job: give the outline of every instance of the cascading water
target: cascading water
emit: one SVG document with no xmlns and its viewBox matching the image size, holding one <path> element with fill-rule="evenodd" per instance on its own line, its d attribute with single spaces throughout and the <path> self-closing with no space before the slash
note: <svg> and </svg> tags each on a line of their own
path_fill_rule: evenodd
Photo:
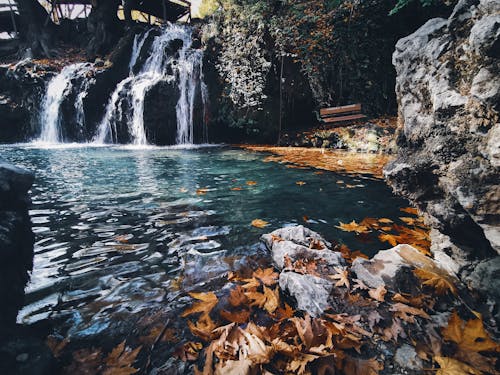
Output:
<svg viewBox="0 0 500 375">
<path fill-rule="evenodd" d="M 77 63 L 65 67 L 62 71 L 49 81 L 43 101 L 39 121 L 41 124 L 41 132 L 40 137 L 35 141 L 41 143 L 59 143 L 63 141 L 62 137 L 61 122 L 61 104 L 73 89 L 73 81 L 82 77 L 80 91 L 75 102 L 76 121 L 80 126 L 84 126 L 82 123 L 84 117 L 83 108 L 83 100 L 85 96 L 88 85 L 86 77 L 87 72 L 91 69 L 91 65 L 87 63 Z"/>
<path fill-rule="evenodd" d="M 104 117 L 98 127 L 94 142 L 100 144 L 117 141 L 117 124 L 126 119 L 132 144 L 139 145 L 146 145 L 147 141 L 144 123 L 144 108 L 146 95 L 151 88 L 161 82 L 178 82 L 180 97 L 176 106 L 177 124 L 177 144 L 190 144 L 194 143 L 193 124 L 193 114 L 196 94 L 198 86 L 200 87 L 203 106 L 207 97 L 202 72 L 202 52 L 191 48 L 192 41 L 191 30 L 187 26 L 171 25 L 162 30 L 162 34 L 155 36 L 149 49 L 149 56 L 136 74 L 134 72 L 142 49 L 151 30 L 142 35 L 135 38 L 129 68 L 129 76 L 119 83 L 108 101 Z M 175 40 L 182 40 L 182 46 L 178 52 L 178 58 L 174 55 L 167 53 L 169 45 Z"/>
</svg>

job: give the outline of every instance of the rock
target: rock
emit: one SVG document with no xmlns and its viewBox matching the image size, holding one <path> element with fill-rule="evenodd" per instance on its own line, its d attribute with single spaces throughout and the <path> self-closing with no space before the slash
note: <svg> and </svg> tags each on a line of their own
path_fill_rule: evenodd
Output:
<svg viewBox="0 0 500 375">
<path fill-rule="evenodd" d="M 500 300 L 500 257 L 495 257 L 495 258 L 481 262 L 475 266 L 472 272 L 465 278 L 465 282 L 471 287 L 484 293 L 488 298 L 492 305 L 497 304 Z M 496 319 L 500 322 L 500 311 L 497 307 L 496 312 Z"/>
<path fill-rule="evenodd" d="M 273 231 L 272 233 L 263 235 L 261 239 L 266 245 L 271 252 L 273 260 L 276 265 L 280 270 L 284 268 L 284 261 L 286 255 L 294 262 L 299 259 L 316 259 L 328 268 L 341 265 L 345 263 L 340 253 L 329 250 L 331 244 L 325 240 L 317 233 L 301 225 L 286 227 Z M 314 240 L 325 248 L 321 250 L 316 250 L 309 247 Z"/>
<path fill-rule="evenodd" d="M 394 359 L 397 364 L 401 367 L 406 369 L 415 370 L 423 370 L 423 363 L 421 359 L 417 355 L 415 348 L 407 344 L 403 344 L 400 348 L 397 349 Z"/>
<path fill-rule="evenodd" d="M 371 288 L 376 288 L 383 286 L 390 290 L 397 291 L 405 289 L 410 290 L 413 285 L 403 285 L 411 283 L 413 277 L 410 271 L 410 267 L 422 267 L 424 264 L 420 261 L 423 256 L 418 250 L 409 245 L 401 244 L 387 250 L 380 251 L 371 259 L 356 258 L 353 262 L 351 269 L 361 281 Z"/>
<path fill-rule="evenodd" d="M 313 275 L 305 275 L 292 272 L 282 272 L 279 277 L 279 285 L 282 290 L 294 297 L 297 302 L 297 309 L 304 311 L 313 317 L 319 317 L 329 305 L 328 300 L 333 287 L 333 282 Z"/>
<path fill-rule="evenodd" d="M 24 288 L 28 280 L 28 271 L 31 271 L 33 263 L 33 252 L 34 236 L 31 230 L 31 224 L 28 212 L 30 201 L 27 193 L 33 182 L 34 176 L 29 172 L 5 162 L 0 159 L 0 256 L 2 260 L 0 264 L 0 298 L 2 302 L 2 308 L 0 308 L 0 341 L 5 338 L 5 332 L 13 326 L 19 309 L 23 304 Z"/>
<path fill-rule="evenodd" d="M 454 248 L 443 242 L 444 246 L 439 256 L 447 255 L 456 263 L 454 267 L 449 261 L 449 267 L 455 270 L 471 264 L 475 261 L 494 257 L 500 253 L 500 184 L 498 179 L 500 163 L 500 125 L 499 121 L 500 101 L 500 47 L 500 20 L 498 0 L 460 0 L 449 19 L 437 18 L 429 21 L 414 33 L 398 41 L 392 60 L 397 72 L 396 90 L 399 107 L 399 120 L 403 126 L 398 139 L 399 151 L 396 159 L 385 167 L 385 175 L 395 192 L 410 199 L 425 215 L 427 223 L 437 231 L 449 238 Z M 432 246 L 436 254 L 439 250 L 438 246 Z"/>
</svg>

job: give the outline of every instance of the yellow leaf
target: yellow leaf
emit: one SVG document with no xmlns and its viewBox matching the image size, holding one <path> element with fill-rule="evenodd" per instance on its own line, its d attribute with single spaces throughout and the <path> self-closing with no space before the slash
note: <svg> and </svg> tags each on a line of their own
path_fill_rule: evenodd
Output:
<svg viewBox="0 0 500 375">
<path fill-rule="evenodd" d="M 218 299 L 214 292 L 209 292 L 207 293 L 189 293 L 191 297 L 200 300 L 200 302 L 195 303 L 181 314 L 182 318 L 196 313 L 202 313 L 207 314 L 217 305 Z"/>
<path fill-rule="evenodd" d="M 440 273 L 439 274 L 430 270 L 418 268 L 413 271 L 416 276 L 423 281 L 422 284 L 433 288 L 436 290 L 437 294 L 442 295 L 450 292 L 455 295 L 457 294 L 457 290 L 452 280 L 444 274 Z"/>
<path fill-rule="evenodd" d="M 470 366 L 457 360 L 451 358 L 438 356 L 433 359 L 439 364 L 440 368 L 436 373 L 436 375 L 481 375 L 482 373 L 476 370 Z"/>
<path fill-rule="evenodd" d="M 259 268 L 254 272 L 253 273 L 253 277 L 254 277 L 262 281 L 262 283 L 268 286 L 272 286 L 272 285 L 276 284 L 279 274 L 275 272 L 273 268 L 268 268 L 263 270 Z"/>
<path fill-rule="evenodd" d="M 306 184 L 306 182 L 302 181 L 298 181 L 295 183 L 299 186 L 302 186 Z"/>
<path fill-rule="evenodd" d="M 349 232 L 355 232 L 359 234 L 364 233 L 368 233 L 371 231 L 368 227 L 364 225 L 358 224 L 353 220 L 352 222 L 347 224 L 340 222 L 338 227 L 337 225 L 336 228 L 338 228 L 344 231 Z"/>
<path fill-rule="evenodd" d="M 246 181 L 246 184 L 249 186 L 253 186 L 257 184 L 257 182 L 255 181 Z"/>
<path fill-rule="evenodd" d="M 263 228 L 269 225 L 270 224 L 266 221 L 260 219 L 256 219 L 251 222 L 252 227 L 253 226 L 259 228 Z"/>
<path fill-rule="evenodd" d="M 371 289 L 367 292 L 369 293 L 370 297 L 380 302 L 384 302 L 384 298 L 387 291 L 384 286 L 385 285 L 381 285 L 376 289 Z"/>
<path fill-rule="evenodd" d="M 348 270 L 340 267 L 334 267 L 334 270 L 338 273 L 334 275 L 330 275 L 329 277 L 334 280 L 338 280 L 335 285 L 336 286 L 341 287 L 339 286 L 344 286 L 349 289 L 350 285 L 350 283 L 348 277 Z"/>
</svg>

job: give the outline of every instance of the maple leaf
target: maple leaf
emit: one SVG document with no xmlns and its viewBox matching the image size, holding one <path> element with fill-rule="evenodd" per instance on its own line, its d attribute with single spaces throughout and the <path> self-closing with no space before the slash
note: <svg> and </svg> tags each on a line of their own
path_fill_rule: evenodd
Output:
<svg viewBox="0 0 500 375">
<path fill-rule="evenodd" d="M 125 341 L 122 341 L 119 345 L 114 348 L 105 360 L 106 369 L 101 373 L 104 375 L 128 375 L 133 374 L 140 371 L 132 366 L 136 359 L 143 346 L 140 346 L 133 350 L 125 347 Z"/>
<path fill-rule="evenodd" d="M 186 361 L 195 361 L 198 357 L 198 352 L 202 349 L 203 345 L 201 343 L 197 342 L 188 342 L 178 347 L 177 347 L 173 354 L 176 357 L 185 362 Z"/>
<path fill-rule="evenodd" d="M 326 248 L 326 247 L 322 241 L 320 240 L 311 239 L 309 246 L 309 249 L 318 250 L 322 250 Z"/>
<path fill-rule="evenodd" d="M 272 314 L 278 307 L 279 303 L 279 298 L 278 289 L 272 290 L 264 286 L 264 293 L 260 293 L 255 291 L 251 291 L 244 293 L 252 302 L 249 304 L 252 306 L 257 306 L 264 309 Z"/>
<path fill-rule="evenodd" d="M 231 190 L 234 191 L 241 191 L 244 189 L 241 187 L 232 187 Z"/>
<path fill-rule="evenodd" d="M 261 285 L 259 281 L 258 280 L 254 278 L 249 278 L 251 279 L 243 279 L 242 281 L 246 283 L 241 286 L 241 287 L 245 289 L 247 289 L 251 290 L 255 289 Z"/>
<path fill-rule="evenodd" d="M 281 242 L 285 240 L 279 236 L 272 234 L 271 235 L 272 242 Z"/>
<path fill-rule="evenodd" d="M 305 354 L 301 353 L 294 357 L 292 361 L 288 363 L 287 370 L 295 373 L 299 375 L 306 373 L 306 366 L 311 362 L 318 358 L 318 356 L 309 354 Z"/>
<path fill-rule="evenodd" d="M 472 319 L 466 322 L 462 321 L 456 312 L 453 312 L 448 322 L 448 326 L 442 329 L 443 338 L 448 341 L 452 341 L 456 343 L 461 350 L 466 352 L 469 351 L 477 352 L 486 351 L 500 351 L 500 346 L 492 340 L 484 328 L 482 319 Z"/>
<path fill-rule="evenodd" d="M 241 324 L 248 322 L 248 321 L 250 317 L 250 311 L 246 310 L 241 310 L 232 312 L 224 310 L 221 310 L 220 313 L 221 317 L 227 320 L 227 321 L 236 323 Z"/>
<path fill-rule="evenodd" d="M 181 317 L 185 317 L 197 313 L 202 313 L 207 314 L 218 304 L 218 299 L 214 292 L 200 293 L 193 293 L 189 293 L 191 297 L 200 300 L 200 302 L 195 303 L 181 314 Z"/>
<path fill-rule="evenodd" d="M 363 234 L 370 233 L 371 231 L 368 227 L 364 225 L 358 224 L 353 220 L 351 223 L 346 224 L 342 222 L 339 223 L 339 226 L 335 226 L 335 227 L 347 232 L 355 232 L 359 234 Z"/>
<path fill-rule="evenodd" d="M 231 306 L 235 307 L 243 305 L 247 305 L 248 299 L 244 293 L 244 292 L 243 288 L 239 285 L 232 289 L 229 296 L 228 301 L 231 305 Z"/>
<path fill-rule="evenodd" d="M 268 286 L 272 286 L 272 285 L 276 284 L 279 274 L 275 272 L 273 268 L 272 267 L 263 270 L 259 267 L 253 274 L 253 276 L 258 279 L 264 284 Z"/>
<path fill-rule="evenodd" d="M 393 319 L 391 326 L 382 330 L 382 338 L 384 341 L 388 341 L 393 340 L 397 343 L 398 337 L 406 338 L 406 334 L 402 326 L 401 325 L 400 320 L 396 318 L 397 319 Z"/>
<path fill-rule="evenodd" d="M 196 190 L 196 194 L 199 195 L 205 195 L 209 190 L 206 188 L 200 188 Z"/>
<path fill-rule="evenodd" d="M 251 223 L 252 226 L 259 228 L 263 228 L 269 225 L 270 224 L 266 221 L 259 219 L 254 219 Z"/>
<path fill-rule="evenodd" d="M 407 207 L 405 208 L 401 208 L 400 211 L 411 214 L 416 215 L 418 215 L 418 210 L 415 208 L 411 207 Z"/>
<path fill-rule="evenodd" d="M 246 184 L 249 186 L 253 186 L 257 184 L 257 182 L 255 181 L 246 181 Z"/>
<path fill-rule="evenodd" d="M 426 319 L 430 319 L 430 317 L 424 310 L 414 307 L 398 302 L 391 306 L 390 311 L 397 313 L 394 315 L 406 321 L 413 323 L 414 321 L 413 316 L 419 316 Z"/>
<path fill-rule="evenodd" d="M 377 220 L 379 221 L 378 222 L 385 224 L 390 224 L 394 222 L 390 219 L 386 218 L 381 218 Z"/>
<path fill-rule="evenodd" d="M 422 285 L 430 286 L 436 291 L 438 295 L 443 295 L 449 292 L 455 295 L 457 294 L 457 290 L 452 280 L 444 274 L 440 272 L 441 273 L 434 272 L 430 270 L 418 268 L 413 271 L 416 276 L 423 281 Z"/>
<path fill-rule="evenodd" d="M 466 364 L 452 358 L 437 356 L 433 359 L 439 364 L 440 368 L 436 373 L 436 375 L 479 375 L 483 374 L 479 371 Z"/>
<path fill-rule="evenodd" d="M 343 371 L 345 375 L 378 375 L 379 371 L 383 369 L 383 364 L 379 362 L 374 358 L 364 360 L 347 356 L 344 361 Z"/>
<path fill-rule="evenodd" d="M 387 291 L 384 286 L 385 285 L 380 285 L 378 288 L 369 290 L 368 293 L 370 296 L 372 298 L 380 302 L 384 302 L 385 299 L 384 298 Z"/>
<path fill-rule="evenodd" d="M 299 186 L 302 186 L 306 184 L 306 182 L 302 181 L 298 181 L 295 183 Z"/>
<path fill-rule="evenodd" d="M 216 325 L 213 321 L 208 314 L 202 314 L 196 323 L 188 321 L 188 326 L 193 335 L 197 336 L 201 338 L 206 341 L 209 341 L 213 339 L 215 335 L 214 336 L 213 332 L 216 327 Z"/>
<path fill-rule="evenodd" d="M 294 309 L 285 302 L 284 307 L 278 307 L 276 311 L 275 310 L 275 315 L 276 317 L 279 321 L 291 318 L 294 314 L 295 313 Z"/>
<path fill-rule="evenodd" d="M 344 286 L 349 289 L 350 287 L 350 283 L 348 277 L 348 270 L 341 267 L 334 267 L 334 270 L 338 273 L 334 275 L 329 275 L 330 278 L 334 280 L 338 280 L 335 284 L 336 287 Z"/>
<path fill-rule="evenodd" d="M 216 366 L 214 374 L 217 375 L 236 375 L 240 374 L 242 375 L 246 374 L 250 374 L 253 366 L 253 362 L 249 359 L 241 359 L 239 360 L 228 360 L 223 362 L 219 362 Z"/>
<path fill-rule="evenodd" d="M 388 243 L 392 246 L 396 246 L 399 242 L 399 237 L 392 234 L 385 233 L 381 233 L 378 237 L 381 242 L 390 242 Z"/>
<path fill-rule="evenodd" d="M 51 335 L 49 335 L 46 340 L 46 345 L 48 346 L 52 353 L 55 358 L 59 357 L 62 351 L 70 341 L 68 337 L 62 340 L 58 340 L 55 336 Z"/>
</svg>

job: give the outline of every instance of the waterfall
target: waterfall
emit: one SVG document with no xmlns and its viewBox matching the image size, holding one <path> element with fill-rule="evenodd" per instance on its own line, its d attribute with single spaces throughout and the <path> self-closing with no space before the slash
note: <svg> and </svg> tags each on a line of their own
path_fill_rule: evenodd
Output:
<svg viewBox="0 0 500 375">
<path fill-rule="evenodd" d="M 41 135 L 36 141 L 42 143 L 62 143 L 61 116 L 60 111 L 62 102 L 71 92 L 73 88 L 72 80 L 76 78 L 83 78 L 83 81 L 86 81 L 85 76 L 90 68 L 90 64 L 86 63 L 78 63 L 67 66 L 58 74 L 49 81 L 43 101 L 39 121 L 41 124 Z M 83 101 L 83 95 L 80 100 L 80 94 L 85 95 L 85 90 L 80 92 L 74 106 L 80 106 L 79 101 Z M 81 110 L 83 112 L 83 103 Z"/>
<path fill-rule="evenodd" d="M 202 52 L 191 48 L 192 39 L 190 27 L 176 25 L 169 25 L 163 29 L 160 35 L 154 37 L 148 52 L 148 57 L 135 75 L 133 71 L 145 42 L 151 30 L 134 39 L 133 51 L 129 65 L 129 76 L 119 83 L 112 94 L 107 104 L 104 116 L 98 127 L 94 142 L 100 144 L 117 141 L 117 124 L 124 120 L 128 125 L 128 130 L 132 143 L 136 145 L 147 145 L 147 139 L 144 124 L 144 107 L 146 95 L 151 88 L 161 82 L 177 82 L 181 94 L 176 107 L 177 123 L 177 144 L 190 144 L 194 143 L 193 128 L 193 113 L 197 89 L 200 85 L 202 92 L 202 102 L 207 98 L 203 91 L 202 60 L 203 56 Z M 169 47 L 174 40 L 182 40 L 182 46 L 178 52 L 178 57 L 167 52 Z"/>
</svg>

